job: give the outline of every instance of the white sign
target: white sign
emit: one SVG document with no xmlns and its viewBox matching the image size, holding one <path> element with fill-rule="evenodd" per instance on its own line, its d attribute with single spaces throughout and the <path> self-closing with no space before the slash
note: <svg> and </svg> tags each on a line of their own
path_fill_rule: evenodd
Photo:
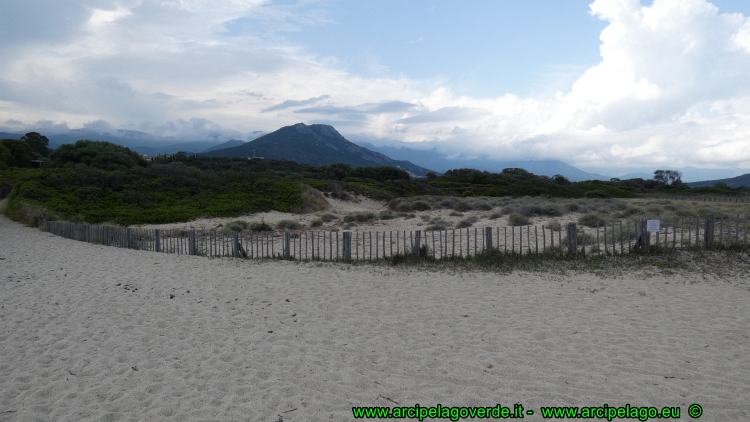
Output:
<svg viewBox="0 0 750 422">
<path fill-rule="evenodd" d="M 647 220 L 647 231 L 650 232 L 656 232 L 660 231 L 660 220 Z"/>
</svg>

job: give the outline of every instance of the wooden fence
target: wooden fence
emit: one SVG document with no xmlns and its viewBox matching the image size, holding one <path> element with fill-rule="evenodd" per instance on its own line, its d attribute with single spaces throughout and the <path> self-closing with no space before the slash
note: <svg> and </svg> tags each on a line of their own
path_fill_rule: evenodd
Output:
<svg viewBox="0 0 750 422">
<path fill-rule="evenodd" d="M 644 193 L 640 196 L 644 198 L 657 199 L 680 200 L 685 200 L 699 202 L 717 202 L 740 203 L 750 203 L 750 196 L 740 194 L 736 195 L 721 195 L 689 194 L 675 194 L 653 193 Z"/>
<path fill-rule="evenodd" d="M 637 252 L 653 252 L 668 249 L 699 249 L 712 250 L 748 248 L 748 215 L 716 218 L 712 215 L 701 218 L 661 219 L 659 231 L 648 232 L 646 220 L 625 220 L 613 221 L 596 228 L 585 228 L 572 223 L 555 231 L 543 226 L 530 226 L 471 228 L 430 231 L 349 231 L 235 232 L 127 228 L 38 220 L 40 227 L 56 235 L 96 244 L 165 253 L 219 257 L 224 256 L 305 260 L 346 261 L 375 260 L 410 254 L 438 259 L 473 256 L 490 251 L 520 254 L 558 254 L 619 255 Z"/>
</svg>

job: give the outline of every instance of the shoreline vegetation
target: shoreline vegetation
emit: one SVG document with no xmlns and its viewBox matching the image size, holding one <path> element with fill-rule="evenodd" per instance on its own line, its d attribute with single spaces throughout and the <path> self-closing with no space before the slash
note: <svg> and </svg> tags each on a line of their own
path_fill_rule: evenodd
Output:
<svg viewBox="0 0 750 422">
<path fill-rule="evenodd" d="M 593 244 L 592 230 L 615 221 L 656 218 L 676 229 L 711 214 L 717 217 L 717 226 L 725 223 L 739 233 L 747 229 L 746 215 L 750 209 L 747 192 L 723 187 L 691 189 L 678 181 L 636 179 L 569 183 L 563 176 L 537 176 L 520 169 L 506 169 L 500 174 L 467 169 L 451 170 L 440 176 L 433 174 L 424 179 L 414 179 L 405 171 L 391 167 L 352 167 L 346 164 L 311 166 L 288 161 L 215 158 L 179 154 L 157 157 L 148 162 L 131 150 L 105 142 L 81 141 L 51 151 L 43 169 L 11 168 L 0 170 L 0 184 L 7 194 L 3 212 L 12 219 L 33 226 L 39 219 L 123 227 L 213 230 L 225 236 L 233 232 L 267 232 L 277 236 L 286 231 L 313 233 L 317 231 L 442 231 L 498 227 L 542 226 L 542 230 L 559 231 L 574 222 L 587 233 L 579 242 Z M 457 265 L 462 268 L 493 268 L 501 272 L 507 269 L 542 268 L 560 259 L 545 254 L 541 264 L 538 258 L 512 255 L 487 260 L 456 258 L 441 261 L 440 265 Z M 672 268 L 680 262 L 667 253 L 658 258 L 634 257 L 657 267 Z M 734 202 L 704 202 L 705 195 L 732 195 Z M 421 261 L 415 263 L 410 256 L 393 257 L 389 262 L 428 265 Z M 703 252 L 680 251 L 679 256 L 693 256 L 701 262 Z M 585 267 L 598 272 L 594 256 L 587 257 Z M 677 199 L 649 198 L 645 195 L 672 195 Z M 633 240 L 628 230 L 628 243 Z"/>
<path fill-rule="evenodd" d="M 356 201 L 359 197 L 389 203 L 389 211 L 396 214 L 449 208 L 458 213 L 477 210 L 501 212 L 517 201 L 536 204 L 534 209 L 513 213 L 518 223 L 523 223 L 523 217 L 563 215 L 573 199 L 607 200 L 621 208 L 620 213 L 638 213 L 624 205 L 623 200 L 649 193 L 689 195 L 709 194 L 746 196 L 747 192 L 724 187 L 691 189 L 678 180 L 655 176 L 658 180 L 631 179 L 625 180 L 570 182 L 562 176 L 538 176 L 517 168 L 509 168 L 498 174 L 469 169 L 451 170 L 441 175 L 430 174 L 424 179 L 414 179 L 406 172 L 394 167 L 353 167 L 347 164 L 319 166 L 304 165 L 289 161 L 217 158 L 180 154 L 156 157 L 150 162 L 129 149 L 106 142 L 79 141 L 75 144 L 64 145 L 50 153 L 42 169 L 10 168 L 0 171 L 0 196 L 9 195 L 6 216 L 31 225 L 38 219 L 123 225 L 176 223 L 211 217 L 232 217 L 272 211 L 296 214 L 307 214 L 328 209 L 327 199 Z M 389 213 L 380 213 L 373 218 L 389 219 Z M 666 212 L 679 210 L 673 205 L 664 207 Z M 463 226 L 469 226 L 475 222 L 464 221 Z M 354 217 L 360 223 L 361 216 Z"/>
</svg>

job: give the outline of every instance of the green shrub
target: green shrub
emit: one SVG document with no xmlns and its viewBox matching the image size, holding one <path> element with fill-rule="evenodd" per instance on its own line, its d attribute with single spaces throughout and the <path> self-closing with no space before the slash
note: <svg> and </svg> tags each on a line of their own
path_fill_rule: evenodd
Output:
<svg viewBox="0 0 750 422">
<path fill-rule="evenodd" d="M 456 225 L 456 228 L 466 228 L 470 227 L 475 223 L 479 221 L 478 217 L 472 216 L 458 222 Z"/>
<path fill-rule="evenodd" d="M 350 223 L 353 222 L 364 222 L 375 219 L 375 213 L 369 212 L 358 212 L 349 214 L 344 217 L 344 222 Z"/>
<path fill-rule="evenodd" d="M 578 224 L 582 225 L 586 227 L 595 228 L 606 224 L 608 219 L 604 216 L 597 213 L 588 213 L 581 216 L 578 220 Z"/>
<path fill-rule="evenodd" d="M 561 230 L 562 226 L 560 222 L 555 220 L 551 221 L 547 224 L 547 226 L 548 228 L 553 231 L 557 231 Z"/>
<path fill-rule="evenodd" d="M 250 230 L 257 232 L 272 231 L 273 229 L 272 227 L 263 221 L 259 222 L 251 222 L 249 225 Z"/>
<path fill-rule="evenodd" d="M 413 210 L 412 205 L 409 203 L 399 203 L 396 208 L 396 211 L 403 212 L 409 212 Z"/>
<path fill-rule="evenodd" d="M 449 216 L 460 217 L 461 217 L 465 214 L 459 212 L 453 211 L 449 213 Z"/>
<path fill-rule="evenodd" d="M 427 202 L 423 200 L 419 200 L 412 203 L 412 209 L 418 211 L 423 211 L 430 210 L 431 208 L 430 204 Z"/>
<path fill-rule="evenodd" d="M 445 230 L 449 227 L 445 224 L 443 223 L 439 223 L 437 224 L 433 224 L 427 227 L 426 230 L 429 231 L 440 231 Z"/>
<path fill-rule="evenodd" d="M 324 222 L 330 222 L 335 220 L 336 218 L 336 216 L 330 213 L 324 213 L 318 218 Z"/>
<path fill-rule="evenodd" d="M 301 206 L 296 212 L 307 213 L 319 211 L 327 209 L 330 206 L 321 192 L 307 185 L 301 185 L 301 192 L 300 196 L 301 200 Z"/>
<path fill-rule="evenodd" d="M 384 210 L 379 213 L 379 218 L 382 220 L 388 220 L 396 218 L 396 216 L 392 211 L 388 210 Z"/>
<path fill-rule="evenodd" d="M 611 195 L 607 192 L 603 190 L 591 190 L 593 191 L 586 192 L 585 195 L 586 198 L 611 198 Z"/>
<path fill-rule="evenodd" d="M 225 225 L 224 227 L 230 231 L 242 231 L 248 228 L 249 226 L 248 222 L 238 220 L 237 221 L 233 221 L 226 224 Z"/>
<path fill-rule="evenodd" d="M 581 208 L 579 204 L 577 203 L 569 203 L 564 206 L 568 211 L 572 212 L 576 212 L 580 211 Z"/>
<path fill-rule="evenodd" d="M 511 226 L 523 226 L 530 225 L 530 219 L 526 216 L 516 213 L 511 213 L 508 218 L 508 224 Z"/>
<path fill-rule="evenodd" d="M 276 225 L 277 229 L 296 230 L 300 229 L 300 225 L 298 222 L 291 220 L 286 219 L 279 221 Z"/>
<path fill-rule="evenodd" d="M 454 210 L 463 212 L 472 210 L 473 206 L 472 202 L 464 200 L 462 201 L 456 202 L 453 206 Z"/>
<path fill-rule="evenodd" d="M 490 214 L 489 218 L 490 220 L 494 220 L 502 217 L 502 213 L 496 212 L 491 214 Z"/>
<path fill-rule="evenodd" d="M 492 210 L 493 207 L 488 201 L 484 200 L 479 200 L 475 202 L 474 201 L 473 208 L 477 210 L 488 211 Z"/>
<path fill-rule="evenodd" d="M 323 221 L 320 219 L 316 219 L 311 222 L 311 226 L 314 227 L 319 227 L 323 225 Z"/>
</svg>

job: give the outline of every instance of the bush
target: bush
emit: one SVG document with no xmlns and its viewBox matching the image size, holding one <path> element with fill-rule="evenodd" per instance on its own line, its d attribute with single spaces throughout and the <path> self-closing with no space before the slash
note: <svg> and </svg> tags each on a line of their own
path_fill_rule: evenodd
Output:
<svg viewBox="0 0 750 422">
<path fill-rule="evenodd" d="M 263 221 L 259 222 L 251 222 L 249 225 L 249 229 L 256 232 L 271 231 L 274 229 L 269 225 Z"/>
<path fill-rule="evenodd" d="M 388 220 L 396 218 L 396 216 L 392 211 L 388 210 L 384 210 L 379 213 L 379 218 L 382 220 Z"/>
<path fill-rule="evenodd" d="M 616 218 L 628 218 L 632 216 L 641 214 L 642 213 L 640 209 L 630 207 L 616 214 L 615 215 Z"/>
<path fill-rule="evenodd" d="M 456 228 L 466 228 L 470 227 L 475 223 L 479 221 L 480 220 L 476 217 L 472 216 L 462 220 L 457 223 Z"/>
<path fill-rule="evenodd" d="M 562 226 L 560 222 L 555 220 L 551 221 L 547 224 L 547 226 L 548 228 L 553 231 L 557 231 L 561 230 Z"/>
<path fill-rule="evenodd" d="M 312 187 L 305 185 L 301 185 L 301 200 L 302 204 L 301 209 L 295 210 L 302 213 L 316 212 L 327 209 L 329 205 L 322 193 Z"/>
<path fill-rule="evenodd" d="M 516 213 L 511 213 L 508 218 L 508 224 L 511 226 L 523 226 L 530 225 L 530 219 L 526 216 Z"/>
<path fill-rule="evenodd" d="M 324 213 L 318 218 L 324 222 L 330 222 L 336 219 L 336 216 L 330 213 Z"/>
<path fill-rule="evenodd" d="M 459 201 L 453 205 L 453 209 L 457 211 L 463 211 L 461 212 L 469 211 L 473 209 L 472 203 L 468 201 Z"/>
<path fill-rule="evenodd" d="M 449 216 L 460 217 L 461 217 L 465 214 L 458 212 L 453 211 L 449 213 Z"/>
<path fill-rule="evenodd" d="M 586 192 L 585 195 L 586 198 L 611 198 L 611 196 L 608 192 L 601 190 L 591 190 L 593 191 Z"/>
<path fill-rule="evenodd" d="M 523 215 L 527 217 L 536 216 L 540 216 L 544 213 L 543 212 L 541 207 L 537 205 L 527 205 L 520 207 L 520 208 L 518 212 Z"/>
<path fill-rule="evenodd" d="M 541 211 L 542 215 L 553 217 L 558 217 L 564 215 L 563 211 L 557 206 L 553 205 L 549 205 L 544 207 Z"/>
<path fill-rule="evenodd" d="M 596 213 L 589 213 L 582 216 L 578 219 L 578 224 L 582 225 L 586 227 L 595 228 L 606 224 L 607 220 L 604 216 Z"/>
<path fill-rule="evenodd" d="M 476 201 L 473 205 L 474 209 L 479 210 L 488 211 L 492 210 L 493 206 L 487 201 L 483 200 L 478 200 L 480 201 Z"/>
<path fill-rule="evenodd" d="M 418 211 L 423 211 L 430 210 L 431 208 L 430 204 L 423 200 L 419 200 L 412 203 L 412 209 Z"/>
<path fill-rule="evenodd" d="M 395 210 L 401 212 L 409 212 L 413 210 L 413 208 L 411 204 L 407 203 L 400 203 L 396 206 Z"/>
<path fill-rule="evenodd" d="M 493 220 L 500 218 L 504 214 L 497 212 L 494 213 L 490 214 L 489 219 L 492 220 Z"/>
<path fill-rule="evenodd" d="M 444 223 L 436 223 L 438 224 L 433 224 L 427 227 L 426 230 L 429 231 L 440 231 L 445 230 L 449 227 Z"/>
<path fill-rule="evenodd" d="M 577 203 L 569 203 L 564 206 L 568 211 L 573 212 L 578 212 L 581 208 L 579 204 Z"/>
<path fill-rule="evenodd" d="M 279 221 L 276 225 L 277 229 L 297 230 L 300 228 L 300 224 L 298 222 L 291 220 L 286 219 Z"/>
<path fill-rule="evenodd" d="M 323 221 L 320 219 L 316 219 L 311 222 L 311 226 L 314 227 L 319 227 L 323 225 Z"/>
<path fill-rule="evenodd" d="M 145 167 L 149 164 L 137 153 L 128 148 L 108 142 L 93 141 L 87 140 L 80 140 L 73 144 L 63 144 L 49 154 L 49 163 L 45 165 L 52 167 L 58 167 L 71 166 L 75 164 L 82 164 L 86 166 L 100 169 L 110 171 L 121 169 L 129 169 L 137 167 Z"/>
<path fill-rule="evenodd" d="M 233 221 L 228 223 L 224 226 L 227 230 L 232 231 L 242 231 L 248 228 L 249 226 L 248 222 L 238 220 L 237 221 Z"/>
<path fill-rule="evenodd" d="M 344 222 L 350 223 L 353 222 L 363 222 L 375 219 L 375 214 L 371 212 L 359 212 L 355 213 L 349 214 L 344 217 Z"/>
</svg>

